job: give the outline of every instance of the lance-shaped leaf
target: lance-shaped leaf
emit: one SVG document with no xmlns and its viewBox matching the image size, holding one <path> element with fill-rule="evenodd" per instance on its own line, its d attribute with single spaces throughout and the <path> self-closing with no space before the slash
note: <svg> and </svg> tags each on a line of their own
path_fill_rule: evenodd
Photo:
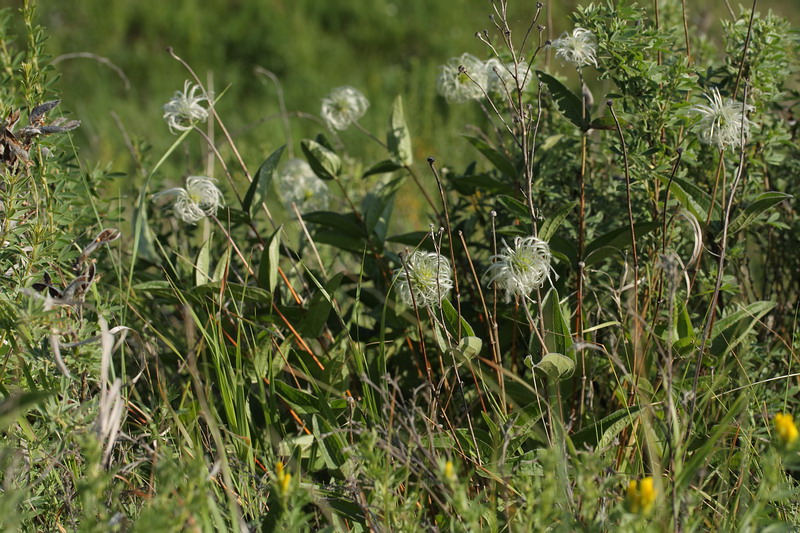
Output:
<svg viewBox="0 0 800 533">
<path fill-rule="evenodd" d="M 671 181 L 670 188 L 670 194 L 696 218 L 703 226 L 708 218 L 708 211 L 711 207 L 711 199 L 708 193 L 691 181 L 676 177 L 671 180 L 668 176 L 660 175 L 657 178 L 666 185 Z M 714 208 L 712 220 L 716 220 L 721 218 L 721 211 L 718 203 Z"/>
<path fill-rule="evenodd" d="M 209 274 L 210 268 L 210 251 L 213 240 L 213 231 L 198 252 L 195 264 L 195 285 L 199 286 L 209 282 L 210 280 Z"/>
<path fill-rule="evenodd" d="M 338 176 L 341 171 L 342 165 L 341 158 L 332 151 L 316 141 L 308 139 L 301 140 L 301 148 L 309 164 L 318 177 L 325 180 L 331 180 Z"/>
<path fill-rule="evenodd" d="M 282 226 L 279 226 L 269 238 L 262 254 L 259 266 L 258 279 L 261 286 L 267 288 L 270 292 L 274 291 L 277 285 L 280 254 L 281 234 Z"/>
<path fill-rule="evenodd" d="M 580 98 L 555 78 L 537 69 L 536 73 L 540 81 L 545 84 L 556 102 L 561 113 L 582 131 L 588 130 L 591 119 L 588 108 L 584 114 L 583 104 Z"/>
<path fill-rule="evenodd" d="M 641 408 L 638 406 L 632 406 L 617 411 L 572 435 L 571 439 L 575 448 L 582 449 L 587 445 L 593 447 L 608 445 L 622 430 L 634 421 Z"/>
<path fill-rule="evenodd" d="M 544 221 L 539 232 L 539 238 L 547 242 L 549 242 L 552 237 L 565 219 L 570 214 L 577 204 L 574 200 L 563 205 L 551 216 Z"/>
<path fill-rule="evenodd" d="M 595 239 L 586 246 L 584 263 L 586 267 L 596 264 L 620 250 L 629 247 L 632 242 L 630 225 L 626 225 L 601 235 Z M 644 235 L 661 226 L 658 222 L 642 222 L 635 224 L 635 238 L 640 238 Z"/>
<path fill-rule="evenodd" d="M 400 164 L 399 164 L 392 160 L 383 160 L 371 166 L 361 177 L 364 178 L 377 174 L 391 173 L 400 169 L 404 167 Z"/>
<path fill-rule="evenodd" d="M 516 177 L 517 173 L 512 162 L 504 155 L 492 147 L 483 140 L 476 137 L 468 136 L 464 137 L 491 162 L 494 167 L 504 175 L 512 177 Z"/>
<path fill-rule="evenodd" d="M 286 146 L 284 145 L 273 152 L 262 164 L 253 179 L 242 203 L 243 210 L 252 216 L 255 211 L 267 198 L 279 161 Z"/>
<path fill-rule="evenodd" d="M 393 104 L 389 122 L 389 128 L 387 134 L 387 146 L 391 155 L 391 160 L 397 164 L 403 166 L 408 166 L 413 162 L 413 158 L 410 133 L 407 126 L 404 116 L 402 97 L 398 95 Z"/>
<path fill-rule="evenodd" d="M 498 195 L 497 200 L 505 209 L 508 214 L 521 220 L 526 222 L 530 222 L 530 212 L 527 205 L 520 201 L 512 197 L 505 195 Z"/>
<path fill-rule="evenodd" d="M 754 223 L 762 213 L 793 196 L 785 193 L 774 191 L 762 193 L 751 203 L 730 223 L 729 230 L 729 234 L 742 230 Z"/>
</svg>

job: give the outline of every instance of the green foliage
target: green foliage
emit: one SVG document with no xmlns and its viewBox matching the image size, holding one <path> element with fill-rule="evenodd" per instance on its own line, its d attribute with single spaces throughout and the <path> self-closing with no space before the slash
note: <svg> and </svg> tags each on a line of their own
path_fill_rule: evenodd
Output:
<svg viewBox="0 0 800 533">
<path fill-rule="evenodd" d="M 510 68 L 490 97 L 452 109 L 432 95 L 433 80 L 425 78 L 425 97 L 401 83 L 341 135 L 313 122 L 295 131 L 272 124 L 263 138 L 237 134 L 232 126 L 254 120 L 251 104 L 236 101 L 259 84 L 246 76 L 217 77 L 218 99 L 209 121 L 170 139 L 166 133 L 127 140 L 135 178 L 120 184 L 119 175 L 78 160 L 72 136 L 92 128 L 82 101 L 52 98 L 57 78 L 43 47 L 48 32 L 37 25 L 32 3 L 24 3 L 19 27 L 12 12 L 0 11 L 0 477 L 0 528 L 6 531 L 276 531 L 558 531 L 793 530 L 800 524 L 797 478 L 800 440 L 772 430 L 775 413 L 799 413 L 797 301 L 800 296 L 800 223 L 794 209 L 800 158 L 796 136 L 796 35 L 781 17 L 749 13 L 719 25 L 725 45 L 714 50 L 699 30 L 684 31 L 681 4 L 660 2 L 658 8 L 609 1 L 577 8 L 573 21 L 594 34 L 598 67 L 581 66 L 575 79 L 562 75 L 541 28 L 546 12 L 495 1 L 494 27 L 479 38 Z M 189 66 L 261 61 L 264 51 L 249 39 L 238 49 L 234 33 L 263 33 L 267 48 L 291 36 L 293 61 L 277 60 L 267 79 L 308 78 L 315 90 L 290 96 L 292 107 L 314 110 L 320 81 L 309 42 L 292 34 L 301 21 L 279 2 L 272 16 L 244 2 L 202 61 L 187 57 Z M 416 27 L 389 23 L 420 9 L 418 1 L 381 14 L 361 0 L 349 3 L 297 2 L 325 37 L 331 62 L 344 52 L 331 36 L 354 25 L 353 42 L 365 62 L 381 46 L 403 38 L 413 54 L 458 55 L 446 35 L 429 36 Z M 117 29 L 161 37 L 167 20 L 175 42 L 206 42 L 197 28 L 219 2 L 189 3 L 176 24 L 172 5 L 117 7 L 137 24 L 110 17 Z M 752 126 L 741 147 L 702 144 L 698 110 L 713 87 L 727 100 L 745 101 Z M 651 477 L 657 495 L 651 511 L 626 503 L 628 483 Z M 426 306 L 403 300 L 407 279 L 433 284 L 440 298 Z M 437 254 L 435 275 L 406 276 L 413 251 Z M 217 205 L 216 189 L 185 190 L 181 177 L 216 174 L 225 206 Z M 168 130 L 151 112 L 121 116 L 120 125 Z M 161 83 L 133 63 L 124 69 L 132 86 Z M 519 58 L 529 59 L 538 81 L 523 89 Z M 465 135 L 445 116 L 478 117 L 487 112 Z M 179 62 L 162 64 L 170 80 L 191 77 Z M 174 213 L 191 208 L 203 212 L 195 224 L 183 223 Z M 433 124 L 446 125 L 439 136 L 419 140 Z M 91 0 L 74 9 L 87 16 L 100 6 Z M 278 97 L 281 120 L 297 119 Z M 428 16 L 454 14 L 435 3 Z M 150 112 L 162 100 L 148 95 Z M 504 7 L 523 13 L 521 24 Z M 380 71 L 397 79 L 394 65 Z"/>
</svg>

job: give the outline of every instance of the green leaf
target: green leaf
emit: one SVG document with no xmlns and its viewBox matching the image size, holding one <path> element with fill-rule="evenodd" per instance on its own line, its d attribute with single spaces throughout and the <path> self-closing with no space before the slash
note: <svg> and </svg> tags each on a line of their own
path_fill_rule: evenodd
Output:
<svg viewBox="0 0 800 533">
<path fill-rule="evenodd" d="M 434 324 L 433 331 L 434 337 L 440 352 L 447 352 L 449 344 L 445 333 L 438 322 Z"/>
<path fill-rule="evenodd" d="M 167 290 L 172 292 L 172 285 L 168 281 L 164 280 L 154 280 L 136 284 L 131 288 L 137 291 L 149 292 L 154 291 L 160 291 Z"/>
<path fill-rule="evenodd" d="M 495 168 L 503 174 L 510 177 L 516 177 L 517 173 L 512 162 L 508 160 L 508 158 L 490 146 L 482 139 L 465 135 L 464 137 L 480 152 L 490 161 Z"/>
<path fill-rule="evenodd" d="M 695 216 L 701 225 L 705 225 L 711 203 L 710 195 L 695 184 L 683 179 L 675 177 L 672 181 L 670 188 L 670 194 L 679 201 L 679 203 Z M 669 176 L 658 175 L 658 177 L 666 186 L 670 181 Z M 717 205 L 714 210 L 715 214 L 720 215 L 719 206 Z M 713 218 L 720 218 L 718 216 Z"/>
<path fill-rule="evenodd" d="M 308 162 L 312 169 L 321 179 L 328 180 L 332 180 L 340 174 L 342 167 L 342 163 L 339 156 L 318 142 L 308 139 L 301 140 L 301 148 Z"/>
<path fill-rule="evenodd" d="M 386 241 L 402 244 L 416 248 L 419 247 L 420 250 L 434 251 L 434 246 L 432 240 L 425 237 L 430 237 L 430 232 L 422 231 L 413 232 L 392 236 L 387 238 Z"/>
<path fill-rule="evenodd" d="M 468 336 L 461 339 L 456 349 L 466 358 L 472 358 L 480 353 L 483 343 L 479 337 L 473 336 Z"/>
<path fill-rule="evenodd" d="M 550 317 L 550 324 L 546 324 L 548 331 L 546 338 L 547 346 L 554 352 L 564 354 L 569 353 L 573 344 L 571 335 L 569 325 L 562 311 L 558 293 L 554 288 L 547 299 L 547 304 L 545 308 L 545 318 Z"/>
<path fill-rule="evenodd" d="M 744 229 L 754 223 L 761 214 L 778 204 L 792 197 L 792 195 L 780 192 L 772 191 L 762 193 L 751 203 L 730 223 L 728 232 L 731 234 Z"/>
<path fill-rule="evenodd" d="M 310 213 L 304 214 L 303 219 L 307 222 L 317 224 L 328 227 L 337 231 L 346 236 L 357 238 L 365 238 L 367 235 L 362 225 L 353 213 L 342 214 L 328 211 L 317 211 Z"/>
<path fill-rule="evenodd" d="M 545 84 L 556 102 L 561 113 L 582 131 L 586 131 L 589 127 L 591 120 L 588 108 L 586 111 L 586 119 L 583 115 L 583 104 L 581 99 L 574 93 L 565 87 L 563 84 L 553 77 L 537 69 L 536 73 L 540 81 Z"/>
<path fill-rule="evenodd" d="M 501 227 L 496 230 L 497 235 L 504 237 L 526 237 L 530 236 L 530 231 L 529 226 L 525 225 L 512 225 L 510 226 L 505 226 Z"/>
<path fill-rule="evenodd" d="M 394 101 L 389 122 L 389 128 L 387 134 L 387 146 L 391 155 L 391 160 L 401 166 L 407 166 L 412 164 L 413 158 L 411 138 L 404 116 L 402 97 L 399 94 Z"/>
<path fill-rule="evenodd" d="M 335 230 L 321 230 L 314 233 L 314 241 L 318 244 L 326 244 L 344 250 L 360 254 L 363 253 L 366 243 L 366 238 L 356 238 L 344 235 L 340 232 Z"/>
<path fill-rule="evenodd" d="M 591 121 L 588 126 L 588 129 L 605 130 L 609 130 L 616 131 L 617 128 L 613 116 L 609 115 L 604 115 L 606 116 L 596 118 Z M 626 128 L 630 124 L 625 120 L 618 117 L 619 122 L 622 129 Z"/>
<path fill-rule="evenodd" d="M 548 353 L 543 357 L 541 361 L 534 366 L 534 369 L 543 374 L 550 379 L 561 380 L 569 378 L 573 375 L 575 368 L 575 363 L 570 357 L 557 353 Z"/>
<path fill-rule="evenodd" d="M 450 182 L 455 190 L 461 194 L 466 195 L 470 195 L 475 194 L 479 189 L 481 192 L 498 194 L 499 193 L 508 195 L 513 193 L 513 189 L 509 184 L 502 181 L 491 175 L 482 173 L 462 176 L 454 176 L 449 178 Z"/>
<path fill-rule="evenodd" d="M 327 468 L 331 470 L 339 470 L 345 464 L 344 445 L 340 440 L 340 436 L 327 421 L 320 417 L 314 416 L 312 420 L 312 430 Z"/>
<path fill-rule="evenodd" d="M 198 286 L 210 282 L 209 272 L 210 268 L 210 248 L 213 238 L 213 231 L 207 240 L 202 246 L 197 255 L 195 266 L 195 285 Z"/>
<path fill-rule="evenodd" d="M 270 190 L 273 178 L 281 157 L 287 145 L 283 145 L 276 150 L 261 164 L 248 189 L 242 203 L 242 210 L 246 212 L 252 217 L 254 213 L 266 199 L 269 195 Z"/>
<path fill-rule="evenodd" d="M 240 225 L 246 225 L 250 223 L 251 217 L 249 213 L 229 206 L 226 206 L 217 211 L 217 218 L 221 221 L 225 221 L 235 226 Z"/>
<path fill-rule="evenodd" d="M 487 412 L 481 411 L 482 417 L 488 429 L 491 436 L 493 442 L 499 442 L 502 438 L 500 430 L 495 422 Z"/>
<path fill-rule="evenodd" d="M 220 282 L 227 276 L 232 250 L 229 248 L 225 254 L 221 257 L 217 264 L 215 268 L 213 278 L 212 276 L 212 281 L 216 282 Z"/>
<path fill-rule="evenodd" d="M 324 287 L 321 284 L 313 275 L 309 274 L 309 276 L 315 284 L 317 288 L 307 307 L 308 311 L 299 325 L 300 332 L 304 335 L 310 337 L 317 337 L 321 334 L 331 312 L 333 303 L 331 295 L 337 290 L 344 276 L 344 272 L 340 272 L 330 279 Z"/>
<path fill-rule="evenodd" d="M 716 451 L 726 448 L 723 438 L 726 433 L 736 435 L 741 429 L 741 425 L 731 423 L 747 406 L 751 396 L 747 394 L 740 394 L 729 409 L 721 411 L 725 414 L 709 428 L 710 434 L 701 434 L 699 440 L 701 445 L 693 450 L 690 457 L 678 474 L 675 483 L 675 488 L 679 491 L 685 491 L 696 477 L 698 473 L 705 465 L 709 459 Z"/>
<path fill-rule="evenodd" d="M 530 213 L 526 204 L 509 196 L 503 195 L 498 195 L 497 200 L 505 209 L 509 215 L 527 222 L 530 222 Z"/>
<path fill-rule="evenodd" d="M 685 343 L 690 343 L 697 339 L 686 304 L 681 302 L 679 311 L 676 314 L 676 326 L 677 340 L 681 340 Z"/>
<path fill-rule="evenodd" d="M 34 391 L 30 392 L 25 392 L 18 394 L 14 394 L 4 399 L 0 405 L 0 431 L 4 429 L 26 413 L 26 412 L 42 402 L 47 398 L 53 395 L 54 391 Z"/>
<path fill-rule="evenodd" d="M 138 243 L 137 255 L 149 262 L 157 265 L 161 263 L 161 257 L 157 252 L 155 246 L 155 237 L 148 223 L 148 216 L 146 212 L 146 208 L 135 208 L 133 215 L 133 227 L 139 229 L 140 233 L 140 237 Z"/>
<path fill-rule="evenodd" d="M 301 434 L 303 435 L 288 437 L 280 442 L 277 447 L 277 452 L 279 456 L 286 457 L 291 456 L 295 450 L 300 451 L 299 456 L 303 458 L 308 458 L 315 439 L 314 435 Z"/>
<path fill-rule="evenodd" d="M 630 227 L 626 225 L 598 237 L 586 246 L 584 263 L 587 267 L 597 263 L 612 255 L 617 251 L 629 247 L 632 243 Z M 637 239 L 659 227 L 659 223 L 655 222 L 643 222 L 635 225 L 635 232 Z"/>
<path fill-rule="evenodd" d="M 609 445 L 620 432 L 635 419 L 635 415 L 642 409 L 638 406 L 633 406 L 627 409 L 621 409 L 609 415 L 596 423 L 582 429 L 570 437 L 575 448 L 582 448 L 586 446 L 598 447 L 602 448 Z"/>
<path fill-rule="evenodd" d="M 565 137 L 564 134 L 556 134 L 547 137 L 541 144 L 537 146 L 537 152 L 544 152 L 548 151 L 554 147 L 559 141 Z"/>
<path fill-rule="evenodd" d="M 716 322 L 712 331 L 710 352 L 716 355 L 724 356 L 741 343 L 763 316 L 773 309 L 777 303 L 770 301 L 758 301 L 750 304 L 745 307 L 727 315 Z"/>
<path fill-rule="evenodd" d="M 397 177 L 385 184 L 375 193 L 368 193 L 362 202 L 362 214 L 366 228 L 368 233 L 376 237 L 375 243 L 383 244 L 386 239 L 394 206 L 395 197 L 397 192 L 406 180 L 407 176 L 403 175 Z M 368 207 L 366 202 L 372 198 L 376 198 L 376 202 L 371 202 Z"/>
<path fill-rule="evenodd" d="M 565 219 L 572 211 L 577 204 L 577 201 L 573 201 L 562 206 L 550 217 L 544 221 L 539 231 L 539 239 L 549 242 L 552 237 Z"/>
<path fill-rule="evenodd" d="M 282 226 L 279 226 L 269 238 L 266 246 L 263 251 L 259 265 L 258 279 L 261 286 L 273 293 L 277 284 L 281 237 Z"/>
<path fill-rule="evenodd" d="M 318 399 L 314 396 L 306 392 L 293 388 L 278 378 L 274 380 L 275 389 L 279 396 L 285 400 L 298 414 L 310 414 L 319 412 L 318 405 Z"/>
<path fill-rule="evenodd" d="M 551 252 L 554 257 L 572 267 L 577 266 L 577 249 L 575 246 L 573 241 L 564 238 L 556 234 L 552 236 L 549 242 Z"/>
<path fill-rule="evenodd" d="M 377 174 L 390 173 L 398 170 L 403 168 L 403 166 L 398 164 L 391 160 L 385 160 L 379 162 L 375 164 L 366 171 L 362 176 L 362 178 Z"/>
<path fill-rule="evenodd" d="M 384 204 L 384 199 L 377 194 L 373 193 L 367 193 L 362 200 L 361 205 L 361 211 L 366 229 L 368 233 L 372 234 L 375 230 L 379 222 L 383 221 L 382 228 L 386 228 L 387 219 L 383 217 L 387 204 L 391 204 L 392 197 L 390 197 L 388 202 Z"/>
<path fill-rule="evenodd" d="M 272 295 L 270 292 L 258 287 L 232 283 L 224 283 L 225 290 L 224 296 L 231 299 L 242 302 L 256 304 L 270 305 L 272 301 Z M 210 298 L 214 300 L 218 299 L 223 286 L 222 282 L 212 282 L 194 288 L 188 291 L 186 294 L 200 298 Z"/>
<path fill-rule="evenodd" d="M 458 335 L 459 319 L 458 313 L 450 301 L 446 299 L 443 299 L 441 304 L 446 324 L 451 334 Z M 460 318 L 461 333 L 467 336 L 474 336 L 475 332 L 462 315 Z"/>
<path fill-rule="evenodd" d="M 154 280 L 152 281 L 143 282 L 132 286 L 133 291 L 146 293 L 156 298 L 162 298 L 171 301 L 177 301 L 176 290 L 167 280 Z"/>
</svg>

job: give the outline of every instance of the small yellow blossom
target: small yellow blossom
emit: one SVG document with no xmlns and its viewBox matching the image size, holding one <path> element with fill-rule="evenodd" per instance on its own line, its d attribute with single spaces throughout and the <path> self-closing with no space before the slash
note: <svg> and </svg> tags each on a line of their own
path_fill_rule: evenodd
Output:
<svg viewBox="0 0 800 533">
<path fill-rule="evenodd" d="M 443 475 L 447 481 L 451 481 L 455 479 L 455 474 L 454 467 L 452 461 L 448 460 L 444 465 L 443 470 Z"/>
<path fill-rule="evenodd" d="M 285 473 L 279 481 L 280 485 L 280 490 L 283 495 L 288 492 L 291 481 L 291 474 Z"/>
<path fill-rule="evenodd" d="M 792 446 L 797 441 L 800 436 L 798 429 L 793 420 L 793 416 L 789 414 L 779 413 L 775 415 L 774 422 L 777 434 L 782 443 L 787 446 Z"/>
<path fill-rule="evenodd" d="M 639 481 L 631 480 L 628 487 L 627 496 L 628 505 L 631 512 L 639 514 L 648 514 L 652 509 L 655 503 L 657 496 L 657 491 L 654 486 L 654 481 L 652 477 L 647 477 Z"/>
<path fill-rule="evenodd" d="M 284 470 L 284 465 L 282 461 L 278 461 L 275 466 L 275 470 L 276 478 L 278 486 L 279 493 L 282 495 L 286 495 L 290 487 L 292 475 Z"/>
</svg>

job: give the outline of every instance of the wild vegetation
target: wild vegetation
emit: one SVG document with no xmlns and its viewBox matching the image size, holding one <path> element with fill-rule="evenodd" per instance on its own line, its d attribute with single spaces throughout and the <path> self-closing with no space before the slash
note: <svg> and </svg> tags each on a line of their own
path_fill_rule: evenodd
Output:
<svg viewBox="0 0 800 533">
<path fill-rule="evenodd" d="M 286 110 L 280 75 L 259 71 L 275 87 L 277 116 L 259 142 L 229 126 L 253 120 L 236 115 L 238 89 L 198 71 L 177 49 L 168 49 L 169 65 L 186 80 L 159 99 L 160 113 L 136 117 L 159 135 L 130 134 L 123 116 L 116 119 L 133 170 L 126 176 L 83 162 L 73 138 L 87 125 L 75 111 L 86 103 L 58 99 L 58 74 L 33 2 L 0 13 L 0 520 L 3 531 L 607 531 L 797 530 L 800 525 L 800 438 L 794 416 L 800 406 L 798 315 L 800 227 L 796 206 L 800 160 L 797 32 L 785 19 L 752 6 L 724 10 L 717 41 L 699 32 L 685 4 L 604 1 L 577 7 L 564 27 L 551 28 L 546 5 L 499 0 L 482 4 L 492 17 L 467 50 L 453 49 L 427 81 L 436 108 L 409 106 L 403 93 L 373 95 L 354 81 L 326 87 L 326 95 L 300 112 Z M 440 113 L 473 118 L 476 124 L 418 143 L 409 124 L 437 121 Z M 141 74 L 119 71 L 134 86 Z"/>
</svg>

